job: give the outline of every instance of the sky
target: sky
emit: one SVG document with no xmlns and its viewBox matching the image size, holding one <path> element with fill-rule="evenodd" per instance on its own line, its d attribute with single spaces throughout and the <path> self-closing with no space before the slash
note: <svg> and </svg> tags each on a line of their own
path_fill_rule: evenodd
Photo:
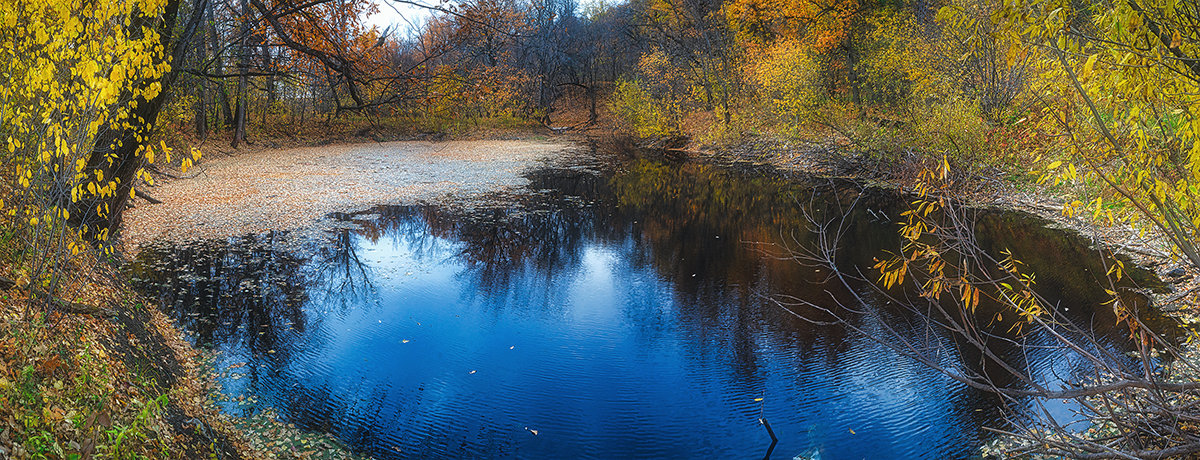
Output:
<svg viewBox="0 0 1200 460">
<path fill-rule="evenodd" d="M 384 0 L 371 0 L 378 6 L 379 12 L 369 17 L 367 23 L 376 26 L 381 30 L 394 26 L 393 30 L 403 36 L 411 29 L 419 26 L 424 20 L 430 16 L 430 10 L 407 4 Z M 437 5 L 437 1 L 424 0 L 424 4 Z"/>
<path fill-rule="evenodd" d="M 379 12 L 369 17 L 367 23 L 376 26 L 381 30 L 385 29 L 390 26 L 394 26 L 393 31 L 403 36 L 409 31 L 421 25 L 431 14 L 431 10 L 409 4 L 386 0 L 372 0 L 379 8 Z M 579 11 L 584 11 L 585 7 L 607 3 L 611 4 L 615 0 L 577 0 Z M 412 0 L 428 5 L 435 6 L 443 3 L 439 0 Z"/>
</svg>

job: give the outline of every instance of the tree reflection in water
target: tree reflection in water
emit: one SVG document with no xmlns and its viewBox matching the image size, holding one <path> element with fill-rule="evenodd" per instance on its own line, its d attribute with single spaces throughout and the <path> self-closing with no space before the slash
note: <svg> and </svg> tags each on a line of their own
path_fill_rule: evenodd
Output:
<svg viewBox="0 0 1200 460">
<path fill-rule="evenodd" d="M 193 334 L 198 343 L 207 345 L 236 343 L 251 354 L 260 355 L 270 350 L 286 349 L 288 331 L 305 331 L 307 319 L 299 307 L 308 300 L 307 278 L 302 271 L 307 259 L 274 248 L 274 244 L 283 236 L 275 232 L 259 237 L 249 236 L 224 240 L 206 241 L 180 246 L 152 245 L 143 249 L 131 271 L 136 284 L 159 298 L 171 309 L 178 323 Z"/>
<path fill-rule="evenodd" d="M 378 305 L 378 291 L 373 279 L 372 269 L 358 254 L 358 234 L 364 231 L 345 228 L 338 228 L 331 231 L 332 235 L 327 244 L 320 245 L 307 267 L 310 296 L 317 297 L 315 303 L 330 308 L 344 309 L 357 308 L 366 305 Z M 343 222 L 354 222 L 349 215 L 335 215 L 334 218 Z"/>
</svg>

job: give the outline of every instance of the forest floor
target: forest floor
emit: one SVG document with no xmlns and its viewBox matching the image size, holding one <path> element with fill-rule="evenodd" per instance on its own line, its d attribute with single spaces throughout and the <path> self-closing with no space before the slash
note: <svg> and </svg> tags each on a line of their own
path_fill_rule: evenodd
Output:
<svg viewBox="0 0 1200 460">
<path fill-rule="evenodd" d="M 319 231 L 330 213 L 361 210 L 376 205 L 433 202 L 449 195 L 477 195 L 509 189 L 524 184 L 523 172 L 533 165 L 553 161 L 576 149 L 573 144 L 560 140 L 532 138 L 520 140 L 404 141 L 327 145 L 231 154 L 210 152 L 196 168 L 185 175 L 175 170 L 155 187 L 146 189 L 149 195 L 163 202 L 155 205 L 139 199 L 127 213 L 121 241 L 132 252 L 149 241 L 198 239 L 276 231 Z"/>
</svg>

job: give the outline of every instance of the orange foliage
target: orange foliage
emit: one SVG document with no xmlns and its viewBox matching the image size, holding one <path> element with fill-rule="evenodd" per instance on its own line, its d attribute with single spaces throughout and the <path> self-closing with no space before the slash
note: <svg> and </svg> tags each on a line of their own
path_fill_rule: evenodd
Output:
<svg viewBox="0 0 1200 460">
<path fill-rule="evenodd" d="M 854 28 L 852 22 L 863 8 L 860 0 L 732 0 L 723 7 L 726 17 L 742 42 L 752 49 L 771 44 L 779 40 L 798 40 L 818 53 L 829 51 L 841 45 Z"/>
<path fill-rule="evenodd" d="M 369 0 L 339 0 L 308 6 L 294 14 L 282 16 L 280 20 L 295 39 L 314 49 L 369 68 L 377 68 L 383 65 L 381 58 L 388 55 L 375 47 L 388 43 L 380 39 L 382 33 L 374 27 L 365 24 L 365 18 L 379 11 L 377 5 Z M 282 50 L 290 59 L 281 60 L 286 66 L 285 71 L 304 71 L 314 73 L 323 66 L 318 59 L 283 46 Z M 293 0 L 278 0 L 266 3 L 273 9 L 287 10 Z M 268 34 L 270 27 L 264 22 L 260 22 L 261 34 Z M 361 69 L 369 73 L 370 69 Z"/>
</svg>

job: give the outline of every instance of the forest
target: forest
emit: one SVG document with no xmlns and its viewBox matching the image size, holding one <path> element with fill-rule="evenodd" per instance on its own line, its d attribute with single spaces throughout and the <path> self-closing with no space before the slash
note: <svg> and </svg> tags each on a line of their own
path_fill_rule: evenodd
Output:
<svg viewBox="0 0 1200 460">
<path fill-rule="evenodd" d="M 1195 202 L 1198 149 L 1195 134 L 1196 7 L 1190 3 L 1018 1 L 638 1 L 581 5 L 571 1 L 488 1 L 435 4 L 395 2 L 427 8 L 432 14 L 420 24 L 381 30 L 365 21 L 382 6 L 367 1 L 247 2 L 125 2 L 97 9 L 87 2 L 22 3 L 5 9 L 5 133 L 14 186 L 44 199 L 11 199 L 9 209 L 31 225 L 72 221 L 102 241 L 149 168 L 177 149 L 186 169 L 199 153 L 190 148 L 216 136 L 236 147 L 248 138 L 293 136 L 338 124 L 407 134 L 462 131 L 480 126 L 577 125 L 597 122 L 602 112 L 622 131 L 665 145 L 730 146 L 754 136 L 811 143 L 883 164 L 902 162 L 905 155 L 936 159 L 944 156 L 955 171 L 1022 174 L 1028 165 L 1041 174 L 1040 183 L 1084 182 L 1095 185 L 1089 200 L 1070 203 L 1071 210 L 1133 220 L 1163 232 L 1193 265 L 1200 262 L 1194 242 L 1200 217 Z"/>
<path fill-rule="evenodd" d="M 126 265 L 139 256 L 130 236 L 151 231 L 183 237 L 194 229 L 157 230 L 180 218 L 125 218 L 171 200 L 199 210 L 201 200 L 232 200 L 256 188 L 221 180 L 205 163 L 251 158 L 265 151 L 357 143 L 478 142 L 515 138 L 615 148 L 680 161 L 748 164 L 905 192 L 906 209 L 872 205 L 892 213 L 897 247 L 848 264 L 839 251 L 860 234 L 861 211 L 844 211 L 840 221 L 812 204 L 777 212 L 781 196 L 824 196 L 756 178 L 752 189 L 704 166 L 659 166 L 640 160 L 620 167 L 601 192 L 578 192 L 646 210 L 658 202 L 684 203 L 663 214 L 687 217 L 636 228 L 657 267 L 688 250 L 670 245 L 691 227 L 761 242 L 805 227 L 817 237 L 789 237 L 786 259 L 826 269 L 839 307 L 864 303 L 863 289 L 906 306 L 932 330 L 949 331 L 956 355 L 979 357 L 981 369 L 947 367 L 935 347 L 892 329 L 872 330 L 825 304 L 800 296 L 767 294 L 780 309 L 896 343 L 888 348 L 1016 409 L 1007 428 L 990 430 L 1014 443 L 1008 454 L 1108 458 L 1164 458 L 1200 454 L 1200 386 L 1192 328 L 1200 293 L 1200 4 L 1189 0 L 31 0 L 0 3 L 0 290 L 0 458 L 178 458 L 252 458 L 340 443 L 313 429 L 267 423 L 271 441 L 242 440 L 247 423 L 219 415 L 197 346 L 179 338 L 174 321 L 131 285 Z M 1112 344 L 1047 301 L 1028 257 L 979 242 L 976 203 L 1042 215 L 1095 239 L 1102 263 L 1093 293 L 1133 351 L 1108 352 Z M 1082 355 L 1091 376 L 1052 386 L 989 347 L 1029 331 Z M 462 242 L 473 266 L 517 272 L 523 260 L 556 250 L 511 234 L 438 230 L 428 237 Z M 1145 306 L 1129 299 L 1131 273 L 1144 267 L 1175 286 L 1170 293 L 1139 291 L 1177 315 L 1183 340 L 1142 323 Z M 1075 401 L 1093 424 L 1088 436 L 1061 426 L 1047 411 L 1029 410 L 1025 399 Z M 458 229 L 477 224 L 457 212 L 422 210 L 426 225 Z M 758 259 L 737 252 L 742 273 L 722 275 L 746 290 Z M 301 322 L 297 307 L 314 296 L 287 292 L 288 329 Z M 200 180 L 214 183 L 196 197 L 166 186 Z M 340 267 L 361 264 L 342 234 Z M 330 176 L 335 190 L 376 176 Z M 169 354 L 170 371 L 134 371 Z M 771 226 L 745 216 L 775 212 Z M 491 244 L 519 244 L 520 249 L 491 253 Z M 239 171 L 246 176 L 275 177 L 252 166 Z M 292 254 L 284 265 L 303 266 L 309 259 Z M 729 223 L 708 222 L 733 208 Z M 285 284 L 304 285 L 298 268 Z M 214 267 L 222 259 L 187 255 Z M 252 278 L 251 285 L 267 286 L 279 280 Z M 837 191 L 833 203 L 856 206 Z M 612 225 L 641 226 L 635 216 Z M 754 232 L 729 229 L 752 221 Z M 995 383 L 1016 375 L 1012 389 Z M 114 323 L 134 332 L 108 333 Z M 381 237 L 360 229 L 372 245 Z"/>
</svg>

